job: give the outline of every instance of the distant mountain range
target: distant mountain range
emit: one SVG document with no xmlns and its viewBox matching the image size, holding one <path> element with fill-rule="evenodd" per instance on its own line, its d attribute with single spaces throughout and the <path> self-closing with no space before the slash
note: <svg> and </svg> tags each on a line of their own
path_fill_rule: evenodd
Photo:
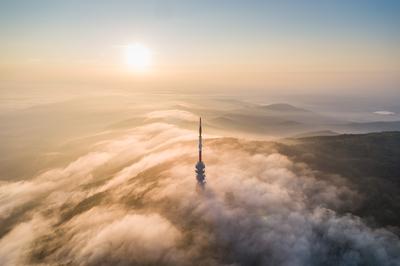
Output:
<svg viewBox="0 0 400 266">
<path fill-rule="evenodd" d="M 258 106 L 262 109 L 271 111 L 284 112 L 297 112 L 310 113 L 311 111 L 297 107 L 293 106 L 289 104 L 283 103 L 275 103 L 277 104 L 263 105 Z"/>
<path fill-rule="evenodd" d="M 319 136 L 332 136 L 341 135 L 338 133 L 333 131 L 327 130 L 323 130 L 321 131 L 314 131 L 302 133 L 296 135 L 293 137 L 298 138 L 310 137 Z"/>
<path fill-rule="evenodd" d="M 244 133 L 256 134 L 265 136 L 284 137 L 294 137 L 334 135 L 346 133 L 363 133 L 389 131 L 400 131 L 400 121 L 385 121 L 363 122 L 356 122 L 339 119 L 285 103 L 280 103 L 265 105 L 254 104 L 237 101 L 233 102 L 226 101 L 219 106 L 217 102 L 206 108 L 199 105 L 187 105 L 179 104 L 172 106 L 172 109 L 165 109 L 166 113 L 174 114 L 170 111 L 180 111 L 187 112 L 195 116 L 202 116 L 206 118 L 204 122 L 210 132 L 215 130 L 219 132 L 234 132 L 238 131 Z M 196 118 L 192 121 L 166 116 L 166 117 L 151 118 L 151 122 L 171 122 L 182 127 L 190 129 L 195 128 Z M 127 128 L 149 122 L 144 117 L 136 116 L 129 119 L 114 122 L 107 128 Z"/>
<path fill-rule="evenodd" d="M 319 132 L 322 135 L 333 135 L 341 133 L 362 133 L 388 131 L 395 131 L 400 130 L 400 121 L 385 122 L 381 121 L 360 123 L 336 119 L 325 115 L 284 103 L 277 103 L 279 104 L 246 106 L 239 109 L 226 112 L 216 117 L 210 121 L 210 124 L 218 128 L 233 129 L 248 132 L 284 136 L 306 136 L 311 135 L 316 136 Z"/>
</svg>

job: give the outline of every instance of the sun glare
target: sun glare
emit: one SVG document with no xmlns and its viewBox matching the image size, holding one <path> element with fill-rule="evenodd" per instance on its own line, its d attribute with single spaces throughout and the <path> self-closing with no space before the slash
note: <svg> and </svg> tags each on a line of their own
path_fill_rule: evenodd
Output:
<svg viewBox="0 0 400 266">
<path fill-rule="evenodd" d="M 149 69 L 151 65 L 152 58 L 152 54 L 150 49 L 143 45 L 138 43 L 134 43 L 136 44 L 128 45 L 126 48 L 126 62 L 129 67 L 136 71 L 141 72 L 149 70 Z"/>
</svg>

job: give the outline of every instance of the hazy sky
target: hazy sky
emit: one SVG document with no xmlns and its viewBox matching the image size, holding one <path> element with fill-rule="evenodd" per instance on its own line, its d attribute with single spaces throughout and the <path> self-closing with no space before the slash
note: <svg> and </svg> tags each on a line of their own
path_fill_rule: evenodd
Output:
<svg viewBox="0 0 400 266">
<path fill-rule="evenodd" d="M 140 84 L 142 89 L 148 87 L 228 89 L 249 88 L 273 90 L 281 87 L 292 90 L 328 91 L 334 89 L 339 92 L 353 89 L 358 92 L 395 94 L 398 88 L 400 72 L 400 1 L 323 0 L 305 1 L 207 1 L 167 1 L 86 1 L 82 0 L 16 1 L 0 0 L 0 84 L 67 83 L 104 84 Z M 152 53 L 152 66 L 144 75 L 127 68 L 124 47 L 133 43 L 144 44 Z"/>
</svg>

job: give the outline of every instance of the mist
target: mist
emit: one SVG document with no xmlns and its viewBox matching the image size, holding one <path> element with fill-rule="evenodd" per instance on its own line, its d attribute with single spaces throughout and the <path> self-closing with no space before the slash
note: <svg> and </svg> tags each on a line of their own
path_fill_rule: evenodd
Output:
<svg viewBox="0 0 400 266">
<path fill-rule="evenodd" d="M 80 155 L 71 160 L 59 156 L 60 166 L 47 169 L 30 178 L 3 181 L 0 185 L 0 238 L 0 265 L 68 264 L 77 265 L 327 265 L 400 265 L 400 239 L 393 227 L 373 224 L 354 214 L 365 199 L 363 193 L 345 176 L 314 169 L 305 163 L 293 160 L 281 152 L 278 146 L 271 142 L 256 143 L 247 139 L 228 138 L 214 133 L 206 134 L 204 154 L 206 165 L 207 183 L 204 191 L 196 189 L 194 170 L 196 158 L 196 133 L 188 128 L 196 115 L 190 112 L 167 109 L 169 111 L 143 112 L 143 124 L 131 127 L 110 127 L 101 134 L 89 135 L 85 140 L 85 148 L 71 153 Z"/>
</svg>

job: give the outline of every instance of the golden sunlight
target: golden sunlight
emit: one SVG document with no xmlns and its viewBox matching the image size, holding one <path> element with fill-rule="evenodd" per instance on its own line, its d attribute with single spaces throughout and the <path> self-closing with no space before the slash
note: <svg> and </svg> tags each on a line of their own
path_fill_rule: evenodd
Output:
<svg viewBox="0 0 400 266">
<path fill-rule="evenodd" d="M 150 49 L 143 45 L 138 43 L 137 43 L 130 45 L 126 46 L 125 53 L 125 57 L 127 65 L 135 71 L 141 72 L 149 70 L 149 69 L 151 65 L 152 57 L 152 53 Z"/>
</svg>

